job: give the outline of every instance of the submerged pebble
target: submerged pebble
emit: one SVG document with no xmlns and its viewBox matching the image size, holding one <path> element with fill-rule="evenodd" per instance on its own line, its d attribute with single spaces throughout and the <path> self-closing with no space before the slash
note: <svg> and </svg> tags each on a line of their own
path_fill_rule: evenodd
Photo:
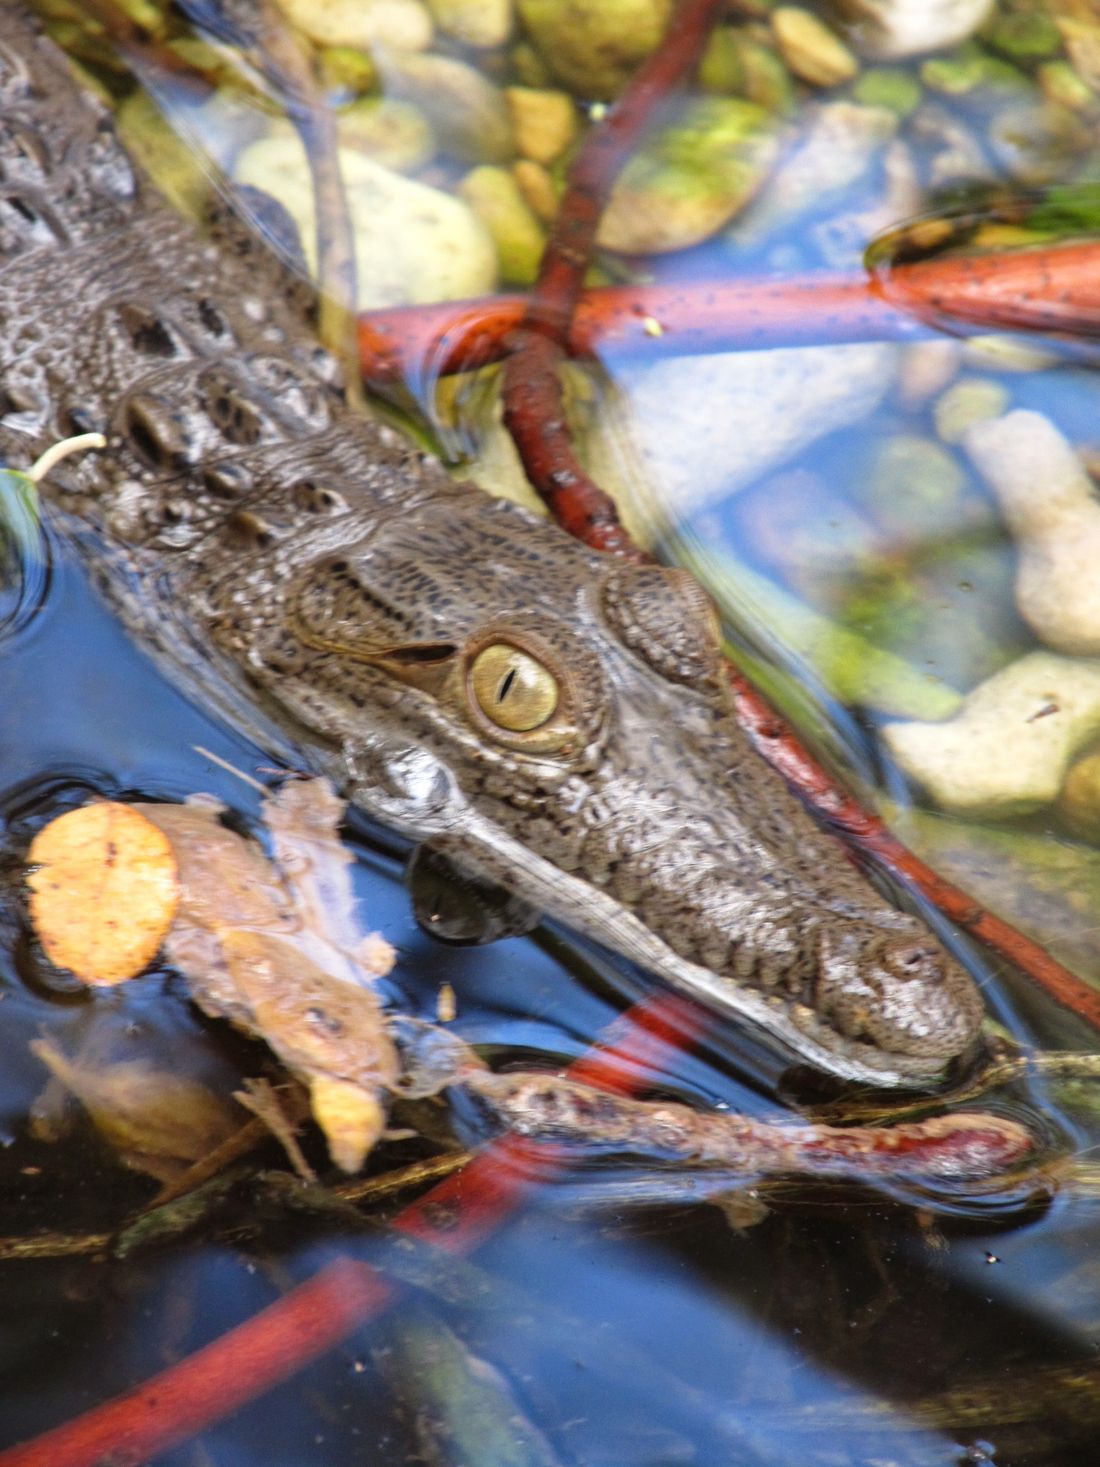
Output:
<svg viewBox="0 0 1100 1467">
<path fill-rule="evenodd" d="M 882 737 L 904 773 L 919 784 L 939 808 L 948 812 L 1003 816 L 1025 813 L 1052 803 L 1058 796 L 1069 762 L 1100 733 L 1100 662 L 1066 658 L 1040 651 L 1028 654 L 982 683 L 967 696 L 958 715 L 943 723 L 912 722 L 887 724 Z"/>
<path fill-rule="evenodd" d="M 559 197 L 559 185 L 546 167 L 530 159 L 520 158 L 512 165 L 511 172 L 524 200 L 536 216 L 544 223 L 550 223 L 557 216 Z"/>
<path fill-rule="evenodd" d="M 871 413 L 891 388 L 898 351 L 890 345 L 863 344 L 824 349 L 808 348 L 684 358 L 661 363 L 622 378 L 629 404 L 619 424 L 608 422 L 608 446 L 631 444 L 638 459 L 631 471 L 615 477 L 650 519 L 674 519 L 736 492 L 793 457 L 818 439 Z"/>
<path fill-rule="evenodd" d="M 278 4 L 293 25 L 320 46 L 349 47 L 368 51 L 377 45 L 411 51 L 425 49 L 432 40 L 433 29 L 431 17 L 420 0 L 278 0 Z"/>
<path fill-rule="evenodd" d="M 797 77 L 813 86 L 826 87 L 841 85 L 854 79 L 859 70 L 858 60 L 836 35 L 812 12 L 796 6 L 780 6 L 772 14 L 771 20 L 773 33 L 779 52 L 790 69 Z"/>
<path fill-rule="evenodd" d="M 546 241 L 545 232 L 539 219 L 527 203 L 513 175 L 505 169 L 488 164 L 472 170 L 459 184 L 459 192 L 492 236 L 498 254 L 500 277 L 503 284 L 530 286 L 536 278 Z"/>
<path fill-rule="evenodd" d="M 852 41 L 866 54 L 877 57 L 900 58 L 939 50 L 956 45 L 965 40 L 984 23 L 994 8 L 995 0 L 834 0 L 834 8 L 852 21 Z"/>
<path fill-rule="evenodd" d="M 939 396 L 933 406 L 933 420 L 939 438 L 949 444 L 961 443 L 969 429 L 976 423 L 998 417 L 1005 412 L 1009 402 L 1008 390 L 1001 384 L 988 378 L 968 377 L 955 383 Z"/>
<path fill-rule="evenodd" d="M 898 129 L 898 115 L 887 108 L 862 106 L 844 100 L 824 104 L 813 114 L 793 150 L 780 161 L 760 198 L 728 232 L 732 243 L 751 246 L 808 212 L 817 212 L 864 178 L 874 160 Z"/>
<path fill-rule="evenodd" d="M 472 48 L 492 48 L 505 44 L 511 33 L 514 19 L 512 0 L 428 0 L 428 7 L 436 24 L 443 33 Z"/>
<path fill-rule="evenodd" d="M 349 207 L 355 226 L 359 309 L 368 309 L 481 295 L 494 289 L 497 275 L 496 252 L 488 232 L 463 200 L 400 175 L 353 151 L 339 150 Z M 238 183 L 252 185 L 273 195 L 294 218 L 310 267 L 315 268 L 313 194 L 304 152 L 296 137 L 272 137 L 253 144 L 239 159 L 235 173 Z"/>
<path fill-rule="evenodd" d="M 672 0 L 518 0 L 518 11 L 530 40 L 550 73 L 575 96 L 591 99 L 610 99 L 617 95 L 643 60 L 656 49 L 666 29 L 672 9 Z"/>
<path fill-rule="evenodd" d="M 509 111 L 517 150 L 524 157 L 545 165 L 552 163 L 567 149 L 576 137 L 578 129 L 577 112 L 572 98 L 566 93 L 551 89 L 513 86 L 505 89 L 505 101 Z"/>
<path fill-rule="evenodd" d="M 435 140 L 431 127 L 420 111 L 408 103 L 385 97 L 364 97 L 342 109 L 337 116 L 338 145 L 358 152 L 387 167 L 403 173 L 416 171 L 430 161 L 435 151 Z"/>
<path fill-rule="evenodd" d="M 1019 410 L 972 426 L 963 438 L 967 451 L 997 499 L 1018 548 L 1016 599 L 1020 614 L 1043 642 L 1061 652 L 1100 655 L 1100 507 L 1092 481 L 1070 444 L 1049 419 L 1035 412 Z"/>
<path fill-rule="evenodd" d="M 871 511 L 877 524 L 890 533 L 902 536 L 907 541 L 915 537 L 943 534 L 945 527 L 957 524 L 958 511 L 966 476 L 956 457 L 935 441 L 911 434 L 892 434 L 878 445 L 858 489 L 859 500 Z"/>
<path fill-rule="evenodd" d="M 750 200 L 762 183 L 775 156 L 776 144 L 770 118 L 762 108 L 741 99 L 705 98 L 686 107 L 673 126 L 658 133 L 630 160 L 616 183 L 598 228 L 597 241 L 600 247 L 617 252 L 642 254 L 661 253 L 690 247 L 715 234 Z"/>
<path fill-rule="evenodd" d="M 1067 774 L 1058 802 L 1059 814 L 1074 833 L 1093 843 L 1100 843 L 1100 752 L 1093 751 L 1074 763 Z"/>
<path fill-rule="evenodd" d="M 386 92 L 417 106 L 435 130 L 441 149 L 467 163 L 500 162 L 512 158 L 514 147 L 511 121 L 502 91 L 472 66 L 456 59 L 432 54 L 387 55 L 382 67 Z"/>
</svg>

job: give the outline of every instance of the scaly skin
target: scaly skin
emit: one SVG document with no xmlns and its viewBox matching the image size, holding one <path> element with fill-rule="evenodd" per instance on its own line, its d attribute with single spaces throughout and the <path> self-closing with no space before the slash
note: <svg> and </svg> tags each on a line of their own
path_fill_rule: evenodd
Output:
<svg viewBox="0 0 1100 1467">
<path fill-rule="evenodd" d="M 631 568 L 599 556 L 517 508 L 450 481 L 436 463 L 344 408 L 330 365 L 256 251 L 219 252 L 166 210 L 137 177 L 98 106 L 76 88 L 61 57 L 12 8 L 0 8 L 0 453 L 21 467 L 53 440 L 90 428 L 106 432 L 108 449 L 64 463 L 51 478 L 60 524 L 95 557 L 103 588 L 137 635 L 223 707 L 248 716 L 273 741 L 281 728 L 367 810 L 518 890 L 525 897 L 730 1013 L 757 1022 L 811 1063 L 839 1075 L 889 1084 L 926 1084 L 973 1044 L 982 1011 L 973 983 L 916 918 L 897 912 L 867 884 L 747 744 L 731 715 L 711 612 L 703 594 L 684 572 Z M 525 650 L 557 698 L 552 715 L 528 731 L 503 729 L 472 691 L 471 663 L 487 645 Z"/>
</svg>

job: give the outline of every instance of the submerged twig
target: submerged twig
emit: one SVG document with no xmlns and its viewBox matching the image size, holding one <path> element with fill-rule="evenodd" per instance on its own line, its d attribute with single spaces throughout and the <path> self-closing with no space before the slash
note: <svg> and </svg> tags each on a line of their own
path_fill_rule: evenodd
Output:
<svg viewBox="0 0 1100 1467">
<path fill-rule="evenodd" d="M 322 342 L 341 362 L 347 399 L 362 411 L 367 409 L 359 367 L 356 318 L 357 278 L 354 232 L 341 173 L 335 117 L 321 90 L 311 56 L 271 0 L 256 0 L 258 23 L 251 39 L 257 65 L 279 92 L 305 152 L 313 190 L 319 308 L 318 331 Z"/>
<path fill-rule="evenodd" d="M 800 1173 L 818 1178 L 881 1179 L 903 1177 L 931 1181 L 985 1180 L 1021 1162 L 1033 1150 L 1034 1142 L 1026 1128 L 1006 1118 L 983 1112 L 958 1112 L 891 1127 L 840 1127 L 760 1121 L 734 1113 L 702 1112 L 680 1103 L 643 1101 L 605 1094 L 590 1086 L 551 1074 L 514 1073 L 494 1074 L 485 1071 L 466 1074 L 462 1083 L 515 1135 L 579 1147 L 583 1154 L 611 1151 L 647 1158 L 660 1157 L 685 1166 L 713 1167 L 754 1176 Z"/>
<path fill-rule="evenodd" d="M 68 1234 L 52 1231 L 33 1235 L 0 1237 L 0 1262 L 26 1261 L 39 1259 L 97 1255 L 106 1255 L 109 1251 L 113 1237 L 112 1233 L 98 1232 L 83 1234 Z"/>
<path fill-rule="evenodd" d="M 475 1152 L 463 1149 L 451 1151 L 378 1175 L 345 1181 L 328 1189 L 335 1195 L 358 1206 L 382 1201 L 430 1182 L 434 1183 L 446 1179 L 461 1170 L 473 1160 Z"/>
</svg>

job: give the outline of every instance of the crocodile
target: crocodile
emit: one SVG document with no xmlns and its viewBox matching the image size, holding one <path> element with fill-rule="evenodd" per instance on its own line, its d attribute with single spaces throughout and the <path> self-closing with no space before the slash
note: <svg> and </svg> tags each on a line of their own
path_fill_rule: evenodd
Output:
<svg viewBox="0 0 1100 1467">
<path fill-rule="evenodd" d="M 104 110 L 30 19 L 10 4 L 0 7 L 0 456 L 16 468 L 68 434 L 103 432 L 107 448 L 59 464 L 47 488 L 52 526 L 85 553 L 124 625 L 203 697 L 294 749 L 371 815 L 494 882 L 736 1020 L 759 1028 L 787 1053 L 831 1075 L 879 1085 L 930 1086 L 975 1045 L 983 1008 L 974 981 L 922 922 L 882 896 L 752 749 L 733 717 L 713 608 L 697 583 L 681 569 L 626 564 L 595 553 L 525 510 L 454 480 L 435 459 L 345 403 L 337 369 L 257 246 L 221 247 L 171 211 L 125 153 Z"/>
</svg>

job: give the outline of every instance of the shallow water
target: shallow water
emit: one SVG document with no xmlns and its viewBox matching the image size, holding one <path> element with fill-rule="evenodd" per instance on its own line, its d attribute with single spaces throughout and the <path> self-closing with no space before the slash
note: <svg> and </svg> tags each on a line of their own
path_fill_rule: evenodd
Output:
<svg viewBox="0 0 1100 1467">
<path fill-rule="evenodd" d="M 1058 1160 L 1098 1144 L 1095 1098 L 1038 1080 L 998 1091 L 997 1108 L 1033 1125 L 1051 1172 L 979 1197 L 794 1182 L 705 1200 L 674 1172 L 578 1162 L 526 1196 L 464 1270 L 448 1262 L 389 1313 L 244 1410 L 156 1461 L 174 1467 L 376 1463 L 606 1464 L 611 1467 L 897 1463 L 933 1467 L 988 1461 L 1003 1467 L 1065 1467 L 1093 1461 L 1100 1420 L 1100 1267 L 1095 1260 L 1097 1183 L 1058 1171 Z M 257 826 L 257 797 L 200 749 L 264 779 L 271 757 L 185 701 L 123 637 L 61 545 L 50 539 L 50 575 L 38 609 L 8 625 L 0 719 L 0 808 L 5 862 L 0 947 L 6 1064 L 0 1099 L 0 1269 L 6 1309 L 0 1340 L 0 1443 L 21 1441 L 144 1379 L 257 1311 L 341 1252 L 393 1269 L 390 1241 L 327 1216 L 292 1213 L 261 1187 L 243 1183 L 192 1232 L 124 1258 L 14 1257 L 15 1238 L 110 1232 L 153 1195 L 153 1183 L 127 1172 L 83 1120 L 52 1144 L 32 1137 L 27 1118 L 46 1074 L 26 1046 L 43 1030 L 71 1049 L 94 1025 L 108 1027 L 118 1055 L 159 1058 L 225 1092 L 268 1065 L 263 1050 L 196 1016 L 175 976 L 161 970 L 94 1000 L 46 970 L 28 938 L 21 897 L 21 859 L 33 830 L 89 795 L 177 800 L 198 789 L 218 795 L 245 829 Z M 996 883 L 1002 915 L 1027 925 L 1089 977 L 1097 971 L 1091 906 L 1066 899 L 1085 887 L 1088 853 L 1049 812 L 961 834 L 922 818 L 876 735 L 887 714 L 863 700 L 841 707 L 829 644 L 814 668 L 741 567 L 907 661 L 929 688 L 968 689 L 1035 643 L 1011 605 L 1012 549 L 988 493 L 969 469 L 941 508 L 866 495 L 877 450 L 901 433 L 934 442 L 930 397 L 913 402 L 894 383 L 852 420 L 733 484 L 717 473 L 705 500 L 668 500 L 654 532 L 691 558 L 706 548 L 738 643 L 767 658 L 773 690 L 790 703 L 800 687 L 805 731 L 869 797 L 888 796 L 905 837 L 958 864 L 958 879 Z M 457 1032 L 501 1060 L 559 1066 L 585 1051 L 648 980 L 555 929 L 481 948 L 445 948 L 421 934 L 411 915 L 402 842 L 352 818 L 363 924 L 385 933 L 401 956 L 385 988 L 396 1009 L 432 1018 L 442 983 L 458 995 Z M 782 1113 L 782 1097 L 813 1092 L 755 1037 L 720 1028 L 649 1076 L 653 1091 L 765 1116 Z M 727 240 L 660 263 L 664 278 L 833 264 L 823 245 L 874 199 L 874 180 L 800 216 L 780 238 L 737 248 Z M 961 374 L 996 380 L 1014 405 L 1041 409 L 1076 443 L 1092 439 L 1099 387 L 1090 367 L 1062 360 L 1012 372 L 969 354 Z M 983 952 L 964 945 L 995 1016 L 1017 1040 L 1051 1050 L 1094 1050 L 1096 1037 Z M 731 447 L 718 428 L 746 382 L 734 363 L 693 418 L 679 401 L 642 426 L 670 462 L 714 462 Z M 609 360 L 618 389 L 647 412 L 673 379 Z M 1082 855 L 1044 901 L 1042 850 Z M 406 1138 L 371 1164 L 380 1171 L 431 1153 L 433 1142 Z M 450 1443 L 429 1458 L 416 1426 L 427 1417 L 451 1419 Z M 470 1107 L 455 1106 L 459 1139 L 481 1141 L 485 1125 Z M 853 359 L 823 348 L 813 376 L 829 378 Z M 450 1341 L 452 1367 L 430 1366 L 425 1340 Z M 785 412 L 781 371 L 774 396 L 755 411 Z M 284 1165 L 273 1144 L 264 1165 Z"/>
</svg>

